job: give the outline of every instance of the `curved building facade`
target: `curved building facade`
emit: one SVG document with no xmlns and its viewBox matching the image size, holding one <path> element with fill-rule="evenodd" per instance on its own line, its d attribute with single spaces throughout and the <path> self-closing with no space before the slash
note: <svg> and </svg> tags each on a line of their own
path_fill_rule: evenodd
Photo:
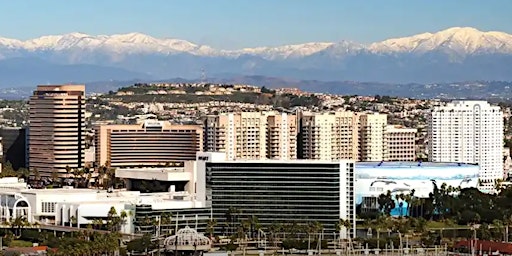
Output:
<svg viewBox="0 0 512 256">
<path fill-rule="evenodd" d="M 41 176 L 51 176 L 52 172 L 56 172 L 61 176 L 66 176 L 66 167 L 75 168 L 84 168 L 85 156 L 85 85 L 40 85 L 30 98 L 29 153 L 29 168 L 38 170 Z"/>
<path fill-rule="evenodd" d="M 444 183 L 450 186 L 464 188 L 477 187 L 478 183 L 480 167 L 478 165 L 457 163 L 422 162 L 357 162 L 355 170 L 355 181 L 356 204 L 362 204 L 362 208 L 367 208 L 374 209 L 379 207 L 376 204 L 379 195 L 384 194 L 390 191 L 394 199 L 396 195 L 411 193 L 414 189 L 414 196 L 422 198 L 427 198 L 433 191 L 435 183 L 439 187 Z M 396 201 L 397 208 L 402 204 L 402 207 L 406 207 L 406 203 Z M 391 213 L 398 213 L 399 209 L 395 209 Z"/>
</svg>

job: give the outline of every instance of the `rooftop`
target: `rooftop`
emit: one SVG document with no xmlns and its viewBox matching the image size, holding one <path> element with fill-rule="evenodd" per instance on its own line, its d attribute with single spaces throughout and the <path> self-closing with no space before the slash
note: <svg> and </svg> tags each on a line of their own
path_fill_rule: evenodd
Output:
<svg viewBox="0 0 512 256">
<path fill-rule="evenodd" d="M 453 168 L 454 167 L 474 167 L 479 165 L 473 164 L 462 163 L 444 162 L 397 162 L 395 161 L 391 162 L 387 162 L 356 162 L 355 168 L 361 168 L 430 168 L 449 167 Z"/>
</svg>

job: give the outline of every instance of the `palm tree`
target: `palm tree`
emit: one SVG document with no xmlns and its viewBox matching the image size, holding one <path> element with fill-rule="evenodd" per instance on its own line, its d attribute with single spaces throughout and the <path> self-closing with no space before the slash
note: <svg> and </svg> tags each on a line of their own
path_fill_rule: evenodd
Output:
<svg viewBox="0 0 512 256">
<path fill-rule="evenodd" d="M 501 237 L 496 238 L 497 240 L 498 241 L 502 241 L 506 239 L 504 239 L 506 234 L 505 233 L 504 223 L 500 220 L 495 219 L 492 223 L 492 226 Z"/>
<path fill-rule="evenodd" d="M 213 239 L 215 227 L 217 224 L 217 220 L 215 219 L 209 219 L 207 224 L 207 228 L 206 230 L 210 237 L 210 239 Z"/>
<path fill-rule="evenodd" d="M 76 226 L 77 224 L 77 218 L 75 216 L 71 216 L 70 219 L 70 223 L 72 227 Z"/>
<path fill-rule="evenodd" d="M 261 227 L 258 217 L 254 215 L 253 214 L 249 220 L 250 223 L 251 237 L 254 238 L 258 232 L 258 231 Z"/>
<path fill-rule="evenodd" d="M 229 207 L 225 214 L 226 221 L 228 224 L 228 230 L 227 230 L 230 235 L 234 234 L 237 229 L 236 228 L 235 224 L 237 224 L 239 219 L 239 215 L 241 212 L 240 210 L 233 207 Z"/>
<path fill-rule="evenodd" d="M 40 173 L 37 168 L 33 168 L 32 170 L 32 174 L 34 178 L 34 181 L 37 183 L 38 187 L 41 180 L 41 176 Z"/>
<path fill-rule="evenodd" d="M 116 209 L 112 206 L 109 211 L 107 215 L 107 224 L 108 230 L 113 231 L 118 231 L 121 224 L 121 218 L 117 213 Z M 125 214 L 125 219 L 126 217 L 126 212 Z"/>
<path fill-rule="evenodd" d="M 28 222 L 26 218 L 27 217 L 22 216 L 18 216 L 11 222 L 11 226 L 14 231 L 15 235 L 20 236 L 21 234 L 21 229 L 26 226 L 28 226 Z"/>
<path fill-rule="evenodd" d="M 341 231 L 344 229 L 346 229 L 346 236 L 348 240 L 350 248 L 351 248 L 352 244 L 352 239 L 351 241 L 352 236 L 352 232 L 350 232 L 354 227 L 354 225 L 350 220 L 346 219 L 347 220 L 341 219 L 339 219 L 336 225 L 336 230 L 339 234 L 339 237 L 340 241 L 342 237 L 341 235 Z"/>
<path fill-rule="evenodd" d="M 67 178 L 69 178 L 70 174 L 72 171 L 71 167 L 67 165 L 65 168 L 67 174 Z"/>
</svg>

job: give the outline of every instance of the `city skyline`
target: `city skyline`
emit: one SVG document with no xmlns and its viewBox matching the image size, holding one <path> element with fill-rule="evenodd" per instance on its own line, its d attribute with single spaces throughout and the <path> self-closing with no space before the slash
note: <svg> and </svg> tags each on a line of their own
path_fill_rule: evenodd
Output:
<svg viewBox="0 0 512 256">
<path fill-rule="evenodd" d="M 45 35 L 79 32 L 93 35 L 138 32 L 161 38 L 178 38 L 223 49 L 238 49 L 246 47 L 269 46 L 325 41 L 334 42 L 344 40 L 366 43 L 427 32 L 434 32 L 453 27 L 474 27 L 480 30 L 512 33 L 512 18 L 505 12 L 512 7 L 512 2 L 494 0 L 482 5 L 480 1 L 465 1 L 463 6 L 458 2 L 429 1 L 424 3 L 404 1 L 382 2 L 332 1 L 328 0 L 313 3 L 304 1 L 280 1 L 276 2 L 264 1 L 217 1 L 213 2 L 191 1 L 152 1 L 150 5 L 144 2 L 128 1 L 89 2 L 75 1 L 71 4 L 53 0 L 41 2 L 32 1 L 18 2 L 6 2 L 0 12 L 0 22 L 7 25 L 0 28 L 0 37 L 14 38 L 24 40 Z"/>
</svg>

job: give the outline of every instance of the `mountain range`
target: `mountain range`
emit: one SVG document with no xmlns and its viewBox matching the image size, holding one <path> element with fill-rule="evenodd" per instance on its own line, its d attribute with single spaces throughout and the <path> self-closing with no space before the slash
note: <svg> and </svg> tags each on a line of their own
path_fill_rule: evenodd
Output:
<svg viewBox="0 0 512 256">
<path fill-rule="evenodd" d="M 471 27 L 454 27 L 434 33 L 426 33 L 367 44 L 363 44 L 349 41 L 333 42 L 319 42 L 273 47 L 246 48 L 237 50 L 223 50 L 178 39 L 161 39 L 138 33 L 96 36 L 79 33 L 45 36 L 24 41 L 0 37 L 0 87 L 25 86 L 46 83 L 86 82 L 112 80 L 154 80 L 178 77 L 189 79 L 197 79 L 203 76 L 220 79 L 241 76 L 264 76 L 306 80 L 333 81 L 371 81 L 387 83 L 427 83 L 461 81 L 489 80 L 512 81 L 512 35 L 506 33 L 493 31 L 483 32 Z"/>
</svg>

